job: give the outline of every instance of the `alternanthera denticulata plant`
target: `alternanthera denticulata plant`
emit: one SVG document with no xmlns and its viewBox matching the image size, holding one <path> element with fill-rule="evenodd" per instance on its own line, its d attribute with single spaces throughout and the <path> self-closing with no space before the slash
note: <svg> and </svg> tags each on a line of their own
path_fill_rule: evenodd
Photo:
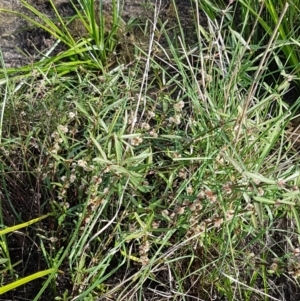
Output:
<svg viewBox="0 0 300 301">
<path fill-rule="evenodd" d="M 11 94 L 13 82 L 7 87 L 0 155 L 2 184 L 15 184 L 4 193 L 7 199 L 25 184 L 32 184 L 34 197 L 40 191 L 42 196 L 29 204 L 54 214 L 54 220 L 38 227 L 27 235 L 35 241 L 31 246 L 39 250 L 45 264 L 60 270 L 35 289 L 26 285 L 30 300 L 133 300 L 210 300 L 214 298 L 233 300 L 280 300 L 283 287 L 298 285 L 299 267 L 298 263 L 300 222 L 299 215 L 299 155 L 294 150 L 286 129 L 293 113 L 283 100 L 284 90 L 267 87 L 263 80 L 279 37 L 272 35 L 266 44 L 247 44 L 245 39 L 238 31 L 228 28 L 229 10 L 226 14 L 216 11 L 217 19 L 207 21 L 207 28 L 195 15 L 195 28 L 201 29 L 191 47 L 185 39 L 183 25 L 178 17 L 178 35 L 170 37 L 165 23 L 159 28 L 153 26 L 149 45 L 155 45 L 156 50 L 141 54 L 141 59 L 127 69 L 120 68 L 100 75 L 91 71 L 70 73 L 67 80 L 58 75 L 53 82 L 54 67 L 50 72 L 33 73 L 21 90 Z M 7 210 L 18 217 L 23 210 L 15 204 Z M 155 39 L 162 36 L 167 43 L 162 45 Z M 286 80 L 276 80 L 278 86 L 287 84 Z M 24 296 L 23 291 L 17 290 L 14 297 Z M 252 51 L 258 49 L 262 52 L 254 58 Z M 24 259 L 31 256 L 24 251 Z"/>
</svg>

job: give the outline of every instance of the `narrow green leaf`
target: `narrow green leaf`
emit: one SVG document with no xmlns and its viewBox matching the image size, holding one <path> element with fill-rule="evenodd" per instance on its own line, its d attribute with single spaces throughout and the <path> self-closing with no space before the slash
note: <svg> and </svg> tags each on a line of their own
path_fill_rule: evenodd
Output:
<svg viewBox="0 0 300 301">
<path fill-rule="evenodd" d="M 299 177 L 300 173 L 299 171 L 296 172 L 286 178 L 283 179 L 285 180 L 283 181 L 288 182 Z"/>
<path fill-rule="evenodd" d="M 10 227 L 6 228 L 2 230 L 0 230 L 0 236 L 5 234 L 19 230 L 19 229 L 27 227 L 44 219 L 50 216 L 52 214 L 49 214 L 33 219 L 27 222 Z"/>
<path fill-rule="evenodd" d="M 296 223 L 297 227 L 297 231 L 299 235 L 300 233 L 300 220 L 299 215 L 295 207 L 293 206 L 292 205 L 291 210 L 294 216 Z"/>
<path fill-rule="evenodd" d="M 256 196 L 252 198 L 256 201 L 264 204 L 275 205 L 276 201 L 275 200 L 271 200 L 263 197 Z"/>
<path fill-rule="evenodd" d="M 246 47 L 247 50 L 251 50 L 251 49 L 244 38 L 236 31 L 230 28 L 229 29 L 231 32 L 238 40 L 242 45 Z"/>
<path fill-rule="evenodd" d="M 210 160 L 213 158 L 207 157 L 190 157 L 186 158 L 173 158 L 173 161 L 189 161 L 193 160 L 198 161 L 206 160 Z"/>
<path fill-rule="evenodd" d="M 263 183 L 270 184 L 277 184 L 277 181 L 267 178 L 259 174 L 257 174 L 245 171 L 244 174 L 248 177 L 254 180 L 257 180 Z"/>
<path fill-rule="evenodd" d="M 7 258 L 0 258 L 0 264 L 3 264 L 9 261 Z"/>
<path fill-rule="evenodd" d="M 5 293 L 16 288 L 29 282 L 45 276 L 53 272 L 55 270 L 52 268 L 50 269 L 38 272 L 26 277 L 22 278 L 7 285 L 0 287 L 0 295 Z"/>
<path fill-rule="evenodd" d="M 116 159 L 118 164 L 122 163 L 121 162 L 122 156 L 122 145 L 121 145 L 117 135 L 115 134 L 117 133 L 113 133 L 115 148 Z"/>
<path fill-rule="evenodd" d="M 100 145 L 97 140 L 93 137 L 91 133 L 90 132 L 90 137 L 93 142 L 99 151 L 104 161 L 109 162 L 105 153 Z M 96 160 L 95 159 L 101 159 L 99 158 L 95 158 L 94 161 L 98 161 Z"/>
</svg>

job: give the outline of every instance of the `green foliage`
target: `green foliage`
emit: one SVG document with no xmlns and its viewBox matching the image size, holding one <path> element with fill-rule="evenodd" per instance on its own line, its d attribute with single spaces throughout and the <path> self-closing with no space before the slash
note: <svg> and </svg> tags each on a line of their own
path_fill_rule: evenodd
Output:
<svg viewBox="0 0 300 301">
<path fill-rule="evenodd" d="M 16 281 L 12 283 L 1 287 L 0 290 L 0 294 L 3 294 L 9 291 L 17 288 L 20 286 L 25 284 L 29 282 L 45 276 L 53 272 L 55 270 L 53 269 L 49 269 L 47 270 L 38 272 L 27 277 L 17 280 Z"/>
<path fill-rule="evenodd" d="M 282 59 L 284 62 L 285 70 L 287 71 L 291 81 L 293 80 L 299 92 L 300 86 L 299 82 L 300 74 L 299 64 L 300 60 L 297 42 L 299 35 L 300 22 L 299 17 L 299 10 L 300 4 L 298 0 L 288 1 L 274 1 L 270 0 L 266 1 L 253 1 L 241 0 L 236 2 L 235 12 L 240 14 L 239 22 L 242 24 L 237 24 L 233 18 L 232 26 L 235 28 L 242 28 L 242 32 L 245 33 L 245 40 L 249 38 L 254 45 L 261 44 L 261 39 L 267 34 L 270 38 L 274 32 L 278 37 L 277 43 L 273 46 L 280 50 Z M 255 24 L 258 22 L 262 26 L 258 27 L 254 26 L 255 31 L 252 30 L 250 24 Z M 280 71 L 282 71 L 281 66 L 277 65 Z"/>
<path fill-rule="evenodd" d="M 112 26 L 107 33 L 101 7 L 95 9 L 93 1 L 81 0 L 80 7 L 74 6 L 77 17 L 84 26 L 87 37 L 77 37 L 68 27 L 75 19 L 60 22 L 60 27 L 28 6 L 42 20 L 41 24 L 67 46 L 64 55 L 35 64 L 31 73 L 27 67 L 17 69 L 28 74 L 20 86 L 10 69 L 4 74 L 2 83 L 1 130 L 1 191 L 1 224 L 7 224 L 11 217 L 19 226 L 0 231 L 20 230 L 26 220 L 46 219 L 35 228 L 30 225 L 30 232 L 24 234 L 32 239 L 23 246 L 24 254 L 23 262 L 31 262 L 36 248 L 42 261 L 47 268 L 38 273 L 30 271 L 31 279 L 51 274 L 27 299 L 34 300 L 95 300 L 100 299 L 143 300 L 145 294 L 151 298 L 186 300 L 191 296 L 200 300 L 210 300 L 212 293 L 230 300 L 271 300 L 277 297 L 277 292 L 269 283 L 283 278 L 290 284 L 298 281 L 299 273 L 299 155 L 295 150 L 297 130 L 290 129 L 299 101 L 290 106 L 284 101 L 290 84 L 289 76 L 278 77 L 273 86 L 264 80 L 270 75 L 269 68 L 274 57 L 282 73 L 289 74 L 290 70 L 282 61 L 281 53 L 286 44 L 274 31 L 266 45 L 260 40 L 250 44 L 243 23 L 241 31 L 231 26 L 234 19 L 230 4 L 221 12 L 215 3 L 207 13 L 211 18 L 204 27 L 196 10 L 193 15 L 198 32 L 193 41 L 187 40 L 179 11 L 173 1 L 179 28 L 173 29 L 154 17 L 148 43 L 150 50 L 139 43 L 134 48 L 134 55 L 126 67 L 116 65 L 112 54 L 117 46 L 119 17 L 115 5 Z M 13 282 L 20 271 L 14 261 L 8 235 L 1 238 L 1 263 L 11 275 L 2 275 L 2 284 Z M 201 2 L 208 9 L 209 1 Z M 79 67 L 84 62 L 84 70 Z"/>
</svg>

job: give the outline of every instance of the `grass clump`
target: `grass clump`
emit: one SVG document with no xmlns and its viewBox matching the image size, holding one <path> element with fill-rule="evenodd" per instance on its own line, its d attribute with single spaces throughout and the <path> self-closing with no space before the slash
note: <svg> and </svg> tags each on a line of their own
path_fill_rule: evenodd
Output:
<svg viewBox="0 0 300 301">
<path fill-rule="evenodd" d="M 10 295 L 16 297 L 21 295 L 29 300 L 156 300 L 208 300 L 215 298 L 230 300 L 277 300 L 292 293 L 298 295 L 299 259 L 299 176 L 297 142 L 291 139 L 296 130 L 289 124 L 297 112 L 298 102 L 290 105 L 284 101 L 290 82 L 289 77 L 279 77 L 274 85 L 269 85 L 265 79 L 273 72 L 269 68 L 273 57 L 280 61 L 277 32 L 266 43 L 249 44 L 240 33 L 230 28 L 231 5 L 214 20 L 207 17 L 205 28 L 196 4 L 191 11 L 198 33 L 193 40 L 186 38 L 179 11 L 173 1 L 177 28 L 175 34 L 158 16 L 159 6 L 155 7 L 147 49 L 141 44 L 136 45 L 127 65 L 117 66 L 118 56 L 108 59 L 102 52 L 100 72 L 95 72 L 95 65 L 86 64 L 82 70 L 75 54 L 69 57 L 78 67 L 62 73 L 56 60 L 50 59 L 49 64 L 37 63 L 22 85 L 8 71 L 1 87 L 3 99 L 1 111 L 1 180 L 2 224 L 9 226 L 51 213 L 49 217 L 25 232 L 15 232 L 1 238 L 3 270 L 10 271 L 10 276 L 2 274 L 2 284 L 15 283 L 18 277 L 46 270 L 50 274 L 47 280 L 41 277 L 38 291 L 26 285 Z M 97 25 L 103 32 L 104 23 L 98 22 L 93 9 L 84 10 L 94 2 L 80 1 L 81 10 L 76 8 L 77 15 L 95 35 Z M 79 39 L 72 47 L 82 46 L 90 54 L 90 45 L 99 45 L 100 36 L 91 36 L 84 46 Z M 21 259 L 14 251 L 23 251 Z M 114 10 L 113 19 L 119 19 Z"/>
<path fill-rule="evenodd" d="M 39 72 L 47 73 L 50 78 L 53 72 L 61 76 L 66 75 L 78 70 L 93 70 L 96 72 L 105 72 L 114 65 L 116 65 L 116 53 L 121 51 L 121 41 L 123 44 L 127 31 L 126 25 L 118 13 L 117 1 L 112 1 L 112 10 L 110 14 L 102 11 L 102 2 L 97 2 L 92 0 L 80 1 L 76 3 L 71 2 L 69 9 L 75 11 L 75 16 L 71 18 L 63 17 L 53 0 L 49 1 L 51 7 L 53 18 L 45 14 L 25 0 L 21 0 L 22 6 L 26 9 L 26 13 L 1 9 L 2 13 L 8 13 L 13 14 L 25 19 L 32 29 L 39 30 L 37 34 L 41 34 L 49 37 L 48 41 L 49 47 L 38 55 L 39 61 L 20 68 L 6 70 L 10 75 L 14 75 L 19 78 L 23 78 L 30 75 L 33 67 L 39 68 Z M 31 46 L 36 49 L 35 45 Z"/>
</svg>

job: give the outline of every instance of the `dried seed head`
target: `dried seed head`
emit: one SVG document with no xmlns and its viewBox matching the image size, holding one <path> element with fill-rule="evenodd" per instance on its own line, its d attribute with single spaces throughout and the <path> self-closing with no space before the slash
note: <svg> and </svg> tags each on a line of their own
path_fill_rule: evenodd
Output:
<svg viewBox="0 0 300 301">
<path fill-rule="evenodd" d="M 183 214 L 185 210 L 184 207 L 178 207 L 174 210 L 175 212 L 175 213 L 179 215 Z"/>
<path fill-rule="evenodd" d="M 227 220 L 231 220 L 233 218 L 234 214 L 234 210 L 229 209 L 231 210 L 226 211 L 226 218 Z"/>
<path fill-rule="evenodd" d="M 206 190 L 205 193 L 206 198 L 212 203 L 216 202 L 217 198 L 217 196 L 210 190 Z"/>
<path fill-rule="evenodd" d="M 222 219 L 224 218 L 216 217 L 214 220 L 214 226 L 216 227 L 220 227 L 222 224 L 224 220 Z"/>
<path fill-rule="evenodd" d="M 183 109 L 184 105 L 184 101 L 180 100 L 182 101 L 180 101 L 175 104 L 174 103 L 174 107 L 173 105 L 175 111 L 181 111 Z"/>
<path fill-rule="evenodd" d="M 192 211 L 195 211 L 196 209 L 196 205 L 193 203 L 189 205 L 189 209 Z"/>
<path fill-rule="evenodd" d="M 192 186 L 188 186 L 186 190 L 187 190 L 187 194 L 190 195 L 194 192 L 192 191 L 194 191 Z"/>
<path fill-rule="evenodd" d="M 223 191 L 227 194 L 231 194 L 232 192 L 231 186 L 232 184 L 233 183 L 229 182 L 224 185 L 223 186 Z"/>
</svg>

